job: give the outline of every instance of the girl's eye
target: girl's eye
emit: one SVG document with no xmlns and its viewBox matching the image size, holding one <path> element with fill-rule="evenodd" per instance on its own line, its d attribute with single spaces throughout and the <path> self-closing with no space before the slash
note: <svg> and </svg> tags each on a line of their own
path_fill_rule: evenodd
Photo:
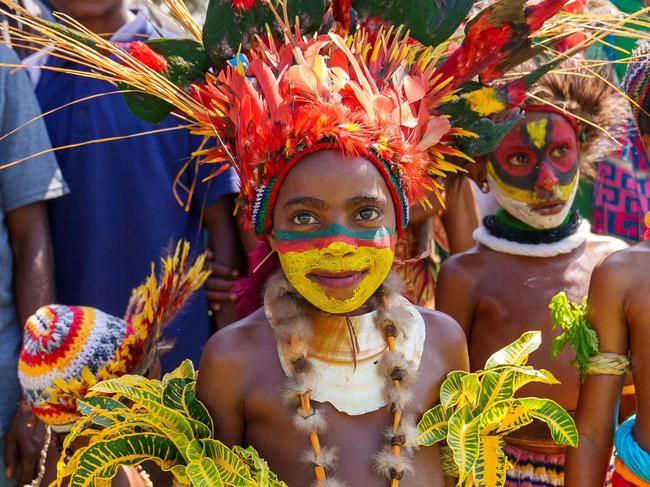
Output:
<svg viewBox="0 0 650 487">
<path fill-rule="evenodd" d="M 523 166 L 527 165 L 530 161 L 529 156 L 524 153 L 518 153 L 511 157 L 508 161 L 508 163 L 514 166 Z"/>
<path fill-rule="evenodd" d="M 363 222 L 371 221 L 375 220 L 381 216 L 380 212 L 373 208 L 365 208 L 358 212 L 357 216 L 355 219 L 359 221 L 365 221 Z"/>
<path fill-rule="evenodd" d="M 551 155 L 554 158 L 562 158 L 566 156 L 568 154 L 569 150 L 568 146 L 564 145 L 562 145 L 557 147 L 552 150 Z"/>
<path fill-rule="evenodd" d="M 306 212 L 303 212 L 295 215 L 292 219 L 292 223 L 299 225 L 308 225 L 317 224 L 318 220 L 311 214 Z"/>
</svg>

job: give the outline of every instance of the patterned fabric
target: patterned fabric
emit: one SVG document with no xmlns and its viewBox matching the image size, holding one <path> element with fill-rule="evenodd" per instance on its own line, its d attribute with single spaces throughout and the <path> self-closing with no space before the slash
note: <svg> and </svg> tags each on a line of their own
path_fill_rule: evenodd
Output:
<svg viewBox="0 0 650 487">
<path fill-rule="evenodd" d="M 505 487 L 562 487 L 564 484 L 564 472 L 565 454 L 543 454 L 531 452 L 520 448 L 508 445 L 504 450 L 509 460 L 512 465 L 512 469 L 508 470 Z"/>
<path fill-rule="evenodd" d="M 650 210 L 650 164 L 646 155 L 639 133 L 632 121 L 628 121 L 624 136 L 620 140 L 622 147 L 615 153 L 599 162 L 597 175 L 594 187 L 594 218 L 592 230 L 596 233 L 617 236 L 635 242 L 640 240 L 645 228 L 642 216 Z"/>
<path fill-rule="evenodd" d="M 88 372 L 93 376 L 103 378 L 101 371 L 107 365 L 115 360 L 117 352 L 127 333 L 127 326 L 126 322 L 94 308 L 54 305 L 41 308 L 26 321 L 23 349 L 19 365 L 19 377 L 24 395 L 37 417 L 59 431 L 75 421 L 78 415 L 75 401 L 70 402 L 61 397 L 57 404 L 51 404 L 48 390 L 57 382 L 62 380 L 68 383 Z"/>
<path fill-rule="evenodd" d="M 544 454 L 528 451 L 524 449 L 510 445 L 507 445 L 504 450 L 512 467 L 507 473 L 507 479 L 504 487 L 564 487 L 564 471 L 565 453 L 553 454 Z M 609 467 L 607 476 L 604 487 L 608 487 L 612 486 L 612 482 L 613 462 Z"/>
</svg>

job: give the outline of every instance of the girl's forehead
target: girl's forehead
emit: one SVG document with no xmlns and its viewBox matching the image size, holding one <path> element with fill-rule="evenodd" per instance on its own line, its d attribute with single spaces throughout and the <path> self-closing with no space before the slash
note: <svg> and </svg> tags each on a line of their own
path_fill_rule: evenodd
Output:
<svg viewBox="0 0 650 487">
<path fill-rule="evenodd" d="M 279 200 L 294 198 L 298 196 L 315 197 L 328 201 L 334 201 L 359 196 L 369 196 L 390 198 L 390 193 L 383 177 L 371 161 L 360 157 L 347 157 L 335 151 L 323 151 L 307 156 L 296 165 L 289 173 L 283 183 L 279 193 Z"/>
</svg>

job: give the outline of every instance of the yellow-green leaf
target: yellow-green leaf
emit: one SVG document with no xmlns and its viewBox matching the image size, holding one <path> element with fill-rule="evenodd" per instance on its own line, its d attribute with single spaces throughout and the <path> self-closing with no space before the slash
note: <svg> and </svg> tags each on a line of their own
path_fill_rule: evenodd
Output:
<svg viewBox="0 0 650 487">
<path fill-rule="evenodd" d="M 461 398 L 463 393 L 463 388 L 462 379 L 470 373 L 463 371 L 451 371 L 448 375 L 444 382 L 442 383 L 440 393 L 440 402 L 445 409 L 448 409 L 455 406 Z"/>
<path fill-rule="evenodd" d="M 70 480 L 70 487 L 92 487 L 94 483 L 94 478 L 98 475 L 114 466 L 121 465 L 132 466 L 148 460 L 156 460 L 164 464 L 177 464 L 182 461 L 182 457 L 172 442 L 160 434 L 146 433 L 139 433 L 124 436 L 118 440 L 100 441 L 83 450 L 75 470 Z"/>
<path fill-rule="evenodd" d="M 452 415 L 449 421 L 447 440 L 448 446 L 452 449 L 454 456 L 454 460 L 459 469 L 460 481 L 463 481 L 473 470 L 479 451 L 479 442 L 478 423 L 471 415 L 470 407 L 467 405 L 461 408 Z"/>
<path fill-rule="evenodd" d="M 443 440 L 447 437 L 448 427 L 448 416 L 445 409 L 439 404 L 425 413 L 418 424 L 419 434 L 417 440 L 417 444 L 423 446 L 430 446 Z"/>
<path fill-rule="evenodd" d="M 553 440 L 560 445 L 565 445 L 573 447 L 577 447 L 578 443 L 578 434 L 574 420 L 564 409 L 555 402 L 549 399 L 535 398 L 524 398 L 519 400 L 523 406 L 527 408 L 531 416 L 546 423 L 550 429 Z"/>
<path fill-rule="evenodd" d="M 538 349 L 541 344 L 541 332 L 537 331 L 531 331 L 523 334 L 519 339 L 493 354 L 486 363 L 484 368 L 489 369 L 501 365 L 517 365 L 521 366 L 526 365 L 529 355 L 533 352 Z"/>
<path fill-rule="evenodd" d="M 223 487 L 223 483 L 215 464 L 210 458 L 204 457 L 201 460 L 190 462 L 186 468 L 186 472 L 193 487 Z"/>
<path fill-rule="evenodd" d="M 505 486 L 507 467 L 507 461 L 506 456 L 503 450 L 503 440 L 498 436 L 481 436 L 481 440 L 479 457 L 474 470 L 474 478 L 476 487 L 501 487 Z"/>
<path fill-rule="evenodd" d="M 481 388 L 481 385 L 478 378 L 477 374 L 468 374 L 463 377 L 461 381 L 462 385 L 462 393 L 461 400 L 459 403 L 460 407 L 464 404 L 469 404 L 472 409 L 476 406 Z"/>
<path fill-rule="evenodd" d="M 197 376 L 197 373 L 194 368 L 192 361 L 186 358 L 176 369 L 171 372 L 166 374 L 163 378 L 163 384 L 172 379 L 187 379 L 196 380 Z"/>
<path fill-rule="evenodd" d="M 230 486 L 239 487 L 245 487 L 251 484 L 252 478 L 244 462 L 232 451 L 222 443 L 218 441 L 210 439 L 206 439 L 201 442 L 203 446 L 205 455 L 213 460 L 223 482 Z"/>
</svg>

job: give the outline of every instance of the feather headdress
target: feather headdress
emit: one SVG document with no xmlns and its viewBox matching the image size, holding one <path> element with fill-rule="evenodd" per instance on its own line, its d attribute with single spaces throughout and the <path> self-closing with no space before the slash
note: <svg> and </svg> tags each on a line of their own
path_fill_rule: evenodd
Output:
<svg viewBox="0 0 650 487">
<path fill-rule="evenodd" d="M 388 183 L 397 211 L 399 232 L 407 226 L 409 206 L 418 202 L 427 205 L 429 193 L 439 195 L 435 177 L 459 170 L 448 157 L 469 158 L 491 151 L 513 125 L 506 115 L 498 125 L 489 118 L 520 103 L 536 74 L 499 86 L 487 86 L 512 65 L 533 54 L 531 36 L 569 0 L 546 0 L 527 6 L 525 0 L 500 0 L 466 22 L 474 0 L 331 0 L 327 6 L 316 0 L 211 0 L 200 40 L 200 29 L 187 14 L 183 22 L 196 39 L 136 42 L 118 49 L 89 32 L 75 32 L 34 20 L 28 23 L 47 38 L 58 41 L 52 52 L 83 62 L 134 92 L 125 95 L 136 114 L 157 122 L 174 110 L 191 123 L 191 130 L 217 141 L 215 145 L 197 154 L 203 162 L 217 164 L 216 175 L 232 165 L 241 177 L 240 205 L 259 236 L 269 231 L 276 194 L 289 170 L 306 155 L 322 149 L 335 149 L 347 156 L 362 156 L 372 161 Z M 461 45 L 450 44 L 447 39 L 465 22 L 465 37 Z M 181 0 L 165 0 L 175 12 L 183 12 Z M 480 74 L 482 84 L 470 83 Z"/>
<path fill-rule="evenodd" d="M 616 138 L 624 134 L 625 125 L 631 118 L 631 112 L 624 98 L 609 79 L 612 75 L 604 70 L 585 69 L 583 61 L 577 58 L 563 64 L 560 70 L 544 75 L 529 91 L 529 97 L 522 107 L 522 111 L 548 111 L 558 113 L 568 119 L 575 128 L 580 146 L 580 160 L 582 174 L 591 175 L 594 171 L 594 163 L 614 151 L 617 147 Z"/>
</svg>

